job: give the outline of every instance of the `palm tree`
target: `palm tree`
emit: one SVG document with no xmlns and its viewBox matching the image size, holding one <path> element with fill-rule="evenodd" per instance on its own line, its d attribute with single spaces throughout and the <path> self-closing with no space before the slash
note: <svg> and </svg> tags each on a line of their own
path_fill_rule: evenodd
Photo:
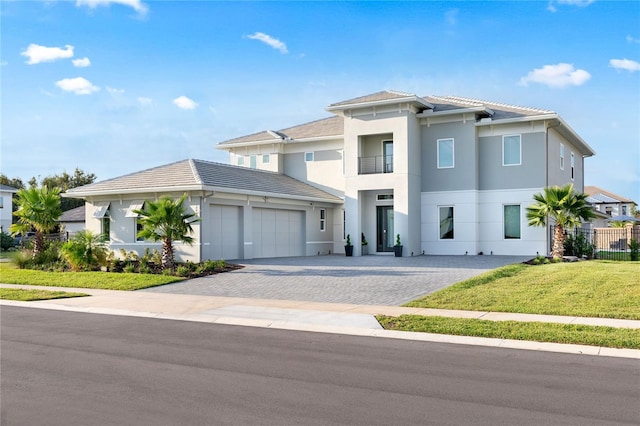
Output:
<svg viewBox="0 0 640 426">
<path fill-rule="evenodd" d="M 179 200 L 174 200 L 168 196 L 164 196 L 156 201 L 145 201 L 145 209 L 133 210 L 140 216 L 139 223 L 143 226 L 136 236 L 152 241 L 162 241 L 162 268 L 173 270 L 175 265 L 174 258 L 173 241 L 179 240 L 190 245 L 194 243 L 193 239 L 189 234 L 193 231 L 191 224 L 200 220 L 195 213 L 186 213 L 183 204 L 188 194 L 184 194 Z"/>
<path fill-rule="evenodd" d="M 582 220 L 587 221 L 595 217 L 595 215 L 590 205 L 586 202 L 587 194 L 574 192 L 573 184 L 568 184 L 562 187 L 557 186 L 544 188 L 544 193 L 535 194 L 533 198 L 537 202 L 526 208 L 528 221 L 529 226 L 540 226 L 545 227 L 550 220 L 554 223 L 554 233 L 552 250 L 551 254 L 554 259 L 562 258 L 564 251 L 564 229 L 567 227 L 575 227 L 580 225 Z"/>
<path fill-rule="evenodd" d="M 35 229 L 35 235 L 33 251 L 34 258 L 44 250 L 44 234 L 51 232 L 58 225 L 57 221 L 62 213 L 61 208 L 60 189 L 44 187 L 40 188 L 33 187 L 28 189 L 20 189 L 17 193 L 16 204 L 18 209 L 13 214 L 18 218 L 17 222 L 11 225 L 10 232 L 14 235 L 20 233 L 25 234 Z"/>
<path fill-rule="evenodd" d="M 89 230 L 81 230 L 74 235 L 71 240 L 64 244 L 61 249 L 62 254 L 69 263 L 73 270 L 95 269 L 100 266 L 106 263 L 107 251 L 107 246 L 102 235 L 96 234 Z"/>
</svg>

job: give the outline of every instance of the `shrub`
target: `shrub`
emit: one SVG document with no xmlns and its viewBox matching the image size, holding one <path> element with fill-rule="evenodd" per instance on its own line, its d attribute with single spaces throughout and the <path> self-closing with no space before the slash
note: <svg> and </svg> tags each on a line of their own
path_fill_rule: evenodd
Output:
<svg viewBox="0 0 640 426">
<path fill-rule="evenodd" d="M 123 272 L 128 273 L 132 273 L 136 272 L 135 269 L 135 265 L 132 263 L 126 263 L 123 268 Z"/>
<path fill-rule="evenodd" d="M 0 233 L 0 247 L 3 251 L 7 251 L 8 250 L 14 246 L 14 239 L 8 234 L 3 231 L 3 232 Z"/>
<path fill-rule="evenodd" d="M 640 256 L 640 243 L 637 239 L 632 239 L 628 245 L 630 250 L 630 260 L 633 261 L 638 261 Z"/>
<path fill-rule="evenodd" d="M 565 240 L 564 245 L 565 255 L 575 256 L 580 257 L 586 256 L 588 258 L 592 258 L 595 250 L 595 246 L 589 242 L 589 239 L 585 235 L 581 234 L 575 235 L 568 235 Z"/>
<path fill-rule="evenodd" d="M 189 266 L 183 265 L 179 265 L 176 269 L 176 275 L 182 277 L 187 277 L 190 275 L 191 271 Z"/>
<path fill-rule="evenodd" d="M 63 245 L 61 249 L 62 254 L 71 267 L 73 271 L 94 270 L 99 269 L 99 267 L 107 264 L 107 252 L 106 245 L 101 235 L 94 234 L 88 230 L 82 230 L 72 237 L 72 239 Z"/>
</svg>

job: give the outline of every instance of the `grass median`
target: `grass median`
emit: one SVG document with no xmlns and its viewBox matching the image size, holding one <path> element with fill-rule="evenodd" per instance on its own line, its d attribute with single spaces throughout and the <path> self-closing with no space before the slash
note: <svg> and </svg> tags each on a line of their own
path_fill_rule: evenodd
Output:
<svg viewBox="0 0 640 426">
<path fill-rule="evenodd" d="M 640 320 L 640 264 L 636 262 L 587 261 L 571 263 L 561 263 L 533 266 L 522 264 L 508 265 L 464 281 L 404 305 L 410 307 L 573 316 Z M 399 317 L 378 316 L 378 320 L 385 329 L 545 342 L 580 344 L 619 348 L 640 349 L 640 330 L 587 325 L 485 320 L 404 315 Z"/>
<path fill-rule="evenodd" d="M 25 301 L 31 301 L 48 300 L 66 298 L 82 297 L 89 296 L 88 294 L 71 292 L 28 289 L 0 288 L 0 299 L 4 300 Z"/>
<path fill-rule="evenodd" d="M 6 284 L 15 284 L 60 287 L 83 288 L 115 290 L 136 290 L 173 283 L 183 280 L 183 278 L 165 275 L 130 273 L 88 272 L 51 272 L 23 269 L 18 269 L 12 264 L 2 263 L 0 267 L 0 282 Z"/>
</svg>

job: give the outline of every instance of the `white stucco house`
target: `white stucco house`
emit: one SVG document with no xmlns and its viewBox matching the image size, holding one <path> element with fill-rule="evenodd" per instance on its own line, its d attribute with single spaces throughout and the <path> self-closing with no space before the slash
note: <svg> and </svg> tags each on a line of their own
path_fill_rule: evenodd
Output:
<svg viewBox="0 0 640 426">
<path fill-rule="evenodd" d="M 360 239 L 363 233 L 369 243 L 368 254 L 389 254 L 399 234 L 406 256 L 425 254 L 500 254 L 535 255 L 549 252 L 549 234 L 545 228 L 528 228 L 524 209 L 531 204 L 533 195 L 547 186 L 573 183 L 577 190 L 584 190 L 584 158 L 594 155 L 594 151 L 556 112 L 458 97 L 421 96 L 395 91 L 384 91 L 328 105 L 330 117 L 280 130 L 268 130 L 218 143 L 218 148 L 228 151 L 231 165 L 198 160 L 186 160 L 69 190 L 64 196 L 86 199 L 86 228 L 107 234 L 112 248 L 141 251 L 154 245 L 136 239 L 136 215 L 132 212 L 146 201 L 167 194 L 178 197 L 187 192 L 189 207 L 203 219 L 194 226 L 195 246 L 177 246 L 180 260 L 235 259 L 344 253 L 345 237 L 350 234 L 356 256 L 361 254 Z"/>
<path fill-rule="evenodd" d="M 84 230 L 85 224 L 86 209 L 84 205 L 77 207 L 63 212 L 57 222 L 59 223 L 60 227 L 60 231 L 67 240 L 72 237 L 78 232 Z"/>
<path fill-rule="evenodd" d="M 13 214 L 12 216 L 13 208 L 13 195 L 19 191 L 17 189 L 7 185 L 0 184 L 0 232 L 9 233 L 9 228 L 12 223 Z"/>
</svg>

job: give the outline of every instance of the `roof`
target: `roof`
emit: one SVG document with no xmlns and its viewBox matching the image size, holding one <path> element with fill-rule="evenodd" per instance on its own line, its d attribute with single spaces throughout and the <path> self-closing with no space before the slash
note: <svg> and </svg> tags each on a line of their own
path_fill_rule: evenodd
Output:
<svg viewBox="0 0 640 426">
<path fill-rule="evenodd" d="M 83 205 L 73 209 L 63 212 L 57 222 L 85 222 L 85 205 Z"/>
<path fill-rule="evenodd" d="M 294 142 L 299 139 L 326 137 L 333 136 L 342 137 L 344 130 L 344 122 L 342 117 L 338 116 L 334 116 L 275 131 L 273 130 L 267 130 L 249 135 L 225 141 L 218 144 L 219 147 L 223 148 L 228 145 L 240 145 L 253 142 L 270 142 L 287 143 Z"/>
<path fill-rule="evenodd" d="M 17 193 L 18 191 L 18 189 L 7 185 L 1 184 L 0 185 L 0 191 L 5 192 Z"/>
<path fill-rule="evenodd" d="M 578 143 L 584 146 L 585 150 L 589 155 L 593 155 L 593 150 L 571 129 L 564 122 L 560 120 L 557 113 L 551 110 L 506 104 L 497 102 L 454 96 L 418 96 L 411 93 L 390 90 L 386 90 L 367 95 L 331 104 L 327 107 L 327 111 L 335 111 L 358 107 L 362 107 L 401 102 L 409 102 L 419 106 L 421 117 L 459 113 L 472 110 L 491 118 L 490 124 L 500 120 L 526 119 L 530 117 L 551 116 L 548 118 L 558 118 L 563 126 L 567 128 L 567 136 L 576 138 Z M 329 136 L 344 137 L 344 118 L 338 115 L 275 131 L 267 130 L 221 142 L 217 146 L 222 149 L 226 149 L 230 147 L 266 143 L 294 143 L 301 140 L 327 137 Z"/>
<path fill-rule="evenodd" d="M 65 192 L 63 196 L 73 198 L 84 198 L 94 196 L 133 193 L 163 192 L 178 191 L 216 191 L 255 195 L 341 203 L 342 199 L 315 187 L 288 176 L 272 172 L 194 159 L 187 159 L 103 181 L 71 189 Z"/>
<path fill-rule="evenodd" d="M 584 193 L 589 196 L 590 203 L 631 203 L 636 204 L 633 200 L 626 198 L 605 190 L 596 186 L 584 186 Z"/>
</svg>

